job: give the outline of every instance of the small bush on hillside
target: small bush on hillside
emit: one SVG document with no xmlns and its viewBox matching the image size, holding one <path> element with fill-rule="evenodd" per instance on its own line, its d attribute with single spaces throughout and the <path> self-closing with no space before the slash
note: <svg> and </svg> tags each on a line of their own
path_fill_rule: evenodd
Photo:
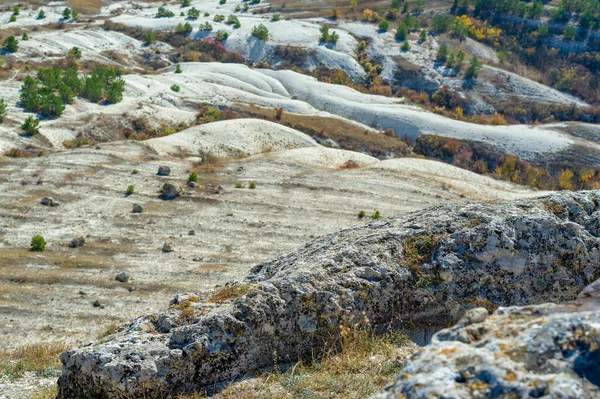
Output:
<svg viewBox="0 0 600 399">
<path fill-rule="evenodd" d="M 13 15 L 18 16 L 20 13 L 20 9 L 18 5 L 15 5 L 13 9 Z"/>
<path fill-rule="evenodd" d="M 267 41 L 268 40 L 270 35 L 268 30 L 267 27 L 262 24 L 253 27 L 252 31 L 251 32 L 252 36 L 253 36 L 263 41 Z"/>
<path fill-rule="evenodd" d="M 366 215 L 365 211 L 363 210 L 361 210 L 358 214 L 358 218 L 361 219 L 363 219 Z"/>
<path fill-rule="evenodd" d="M 236 182 L 235 184 L 235 188 L 240 189 L 244 188 L 245 186 L 244 184 L 240 182 Z"/>
<path fill-rule="evenodd" d="M 77 21 L 78 19 L 78 12 L 74 7 L 71 11 L 71 18 L 73 21 Z"/>
<path fill-rule="evenodd" d="M 225 20 L 225 16 L 224 15 L 220 15 L 218 14 L 214 16 L 213 20 L 216 22 L 223 22 Z"/>
<path fill-rule="evenodd" d="M 195 8 L 191 8 L 188 12 L 187 14 L 188 18 L 195 20 L 199 18 L 200 16 L 200 11 Z"/>
<path fill-rule="evenodd" d="M 133 185 L 129 185 L 125 191 L 125 195 L 127 195 L 128 196 L 133 194 L 135 189 Z"/>
<path fill-rule="evenodd" d="M 256 183 L 253 181 L 252 180 L 249 184 L 249 187 L 247 188 L 252 189 L 256 189 Z"/>
<path fill-rule="evenodd" d="M 465 73 L 466 77 L 469 78 L 477 78 L 480 71 L 483 65 L 478 59 L 477 57 L 473 57 L 470 61 L 470 64 L 468 68 Z"/>
<path fill-rule="evenodd" d="M 158 8 L 156 16 L 158 18 L 170 18 L 175 16 L 175 14 L 171 11 L 162 6 Z"/>
<path fill-rule="evenodd" d="M 389 29 L 389 23 L 386 19 L 382 19 L 378 25 L 379 30 L 382 32 L 387 32 Z"/>
<path fill-rule="evenodd" d="M 182 73 L 182 68 L 181 70 L 180 64 L 177 64 L 176 66 L 175 73 L 178 74 Z"/>
<path fill-rule="evenodd" d="M 199 25 L 199 31 L 205 32 L 209 32 L 213 30 L 213 29 L 212 25 L 208 22 L 206 22 L 204 23 Z"/>
<path fill-rule="evenodd" d="M 68 20 L 71 18 L 71 10 L 69 8 L 65 8 L 62 13 L 63 19 Z"/>
<path fill-rule="evenodd" d="M 149 31 L 145 33 L 145 44 L 149 46 L 153 44 L 154 42 L 154 35 L 152 31 Z"/>
<path fill-rule="evenodd" d="M 46 17 L 46 15 L 44 11 L 43 10 L 39 10 L 37 17 L 37 19 L 45 19 Z"/>
<path fill-rule="evenodd" d="M 6 119 L 7 111 L 7 105 L 4 99 L 0 99 L 0 123 L 4 122 L 5 117 Z"/>
<path fill-rule="evenodd" d="M 407 39 L 405 40 L 402 45 L 401 48 L 402 51 L 409 51 L 411 48 L 411 46 Z"/>
<path fill-rule="evenodd" d="M 42 235 L 35 235 L 31 240 L 31 241 L 30 245 L 31 251 L 38 252 L 42 252 L 44 251 L 46 246 L 46 242 Z"/>
<path fill-rule="evenodd" d="M 192 183 L 190 182 L 197 183 L 198 181 L 198 177 L 197 173 L 193 172 L 189 174 L 188 179 L 188 183 Z"/>
<path fill-rule="evenodd" d="M 193 30 L 193 28 L 190 23 L 187 22 L 184 24 L 179 23 L 176 28 L 175 31 L 177 34 L 186 35 L 190 34 Z"/>
<path fill-rule="evenodd" d="M 21 124 L 21 128 L 25 133 L 27 135 L 32 136 L 38 133 L 39 131 L 39 120 L 35 119 L 31 116 L 29 116 L 29 118 L 28 116 L 22 125 Z"/>
<path fill-rule="evenodd" d="M 395 37 L 397 40 L 404 41 L 408 36 L 409 29 L 406 23 L 403 22 L 399 24 Z"/>
<path fill-rule="evenodd" d="M 235 27 L 236 29 L 241 27 L 241 23 L 240 23 L 238 18 L 234 15 L 229 15 L 226 23 L 230 25 L 233 25 L 234 29 Z"/>
<path fill-rule="evenodd" d="M 336 44 L 339 38 L 339 35 L 335 31 L 330 33 L 329 30 L 330 28 L 328 24 L 324 24 L 320 29 L 321 34 L 320 41 L 324 43 L 331 43 Z"/>
<path fill-rule="evenodd" d="M 190 4 L 190 0 L 183 0 L 182 5 L 182 7 L 189 7 L 191 3 Z"/>
<path fill-rule="evenodd" d="M 219 0 L 219 4 L 222 5 L 226 4 L 226 0 Z"/>
<path fill-rule="evenodd" d="M 17 20 L 17 19 L 15 15 L 11 15 L 9 19 L 9 22 L 16 22 Z"/>
<path fill-rule="evenodd" d="M 5 52 L 13 53 L 17 52 L 19 47 L 18 46 L 19 41 L 13 36 L 8 36 L 4 41 L 3 43 L 2 50 L 7 51 Z"/>
<path fill-rule="evenodd" d="M 22 36 L 22 40 L 24 41 L 28 41 L 29 39 L 29 37 L 27 33 L 25 31 Z"/>
<path fill-rule="evenodd" d="M 226 31 L 220 30 L 218 31 L 217 31 L 215 39 L 220 42 L 222 42 L 228 39 L 228 34 Z"/>
<path fill-rule="evenodd" d="M 279 14 L 273 14 L 271 18 L 272 23 L 273 22 L 277 22 L 280 21 L 281 15 Z"/>
<path fill-rule="evenodd" d="M 175 92 L 179 92 L 180 90 L 180 86 L 179 86 L 175 84 L 174 84 L 171 87 L 170 86 L 171 90 Z"/>
</svg>

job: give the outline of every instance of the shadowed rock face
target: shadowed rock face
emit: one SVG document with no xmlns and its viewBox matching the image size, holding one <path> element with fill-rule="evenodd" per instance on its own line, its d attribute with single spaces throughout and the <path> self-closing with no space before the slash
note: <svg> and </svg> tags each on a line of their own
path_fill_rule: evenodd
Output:
<svg viewBox="0 0 600 399">
<path fill-rule="evenodd" d="M 395 383 L 372 399 L 450 397 L 454 398 L 493 397 L 600 398 L 600 279 L 575 301 L 564 304 L 546 304 L 533 306 L 501 308 L 483 320 L 463 319 L 455 327 L 441 331 L 435 335 L 432 342 L 409 361 Z"/>
<path fill-rule="evenodd" d="M 425 342 L 432 333 L 456 322 L 466 310 L 483 306 L 491 310 L 499 306 L 525 305 L 573 300 L 587 284 L 599 277 L 600 192 L 571 193 L 563 192 L 542 198 L 502 202 L 442 205 L 397 218 L 383 220 L 319 238 L 291 253 L 255 267 L 244 281 L 226 286 L 208 298 L 178 296 L 164 314 L 138 318 L 120 332 L 102 341 L 62 353 L 63 373 L 59 380 L 59 398 L 97 397 L 116 398 L 124 394 L 130 397 L 157 396 L 196 390 L 238 377 L 272 364 L 276 356 L 281 363 L 316 353 L 339 336 L 341 325 L 368 320 L 373 327 L 382 329 L 394 325 L 402 328 L 417 341 Z"/>
</svg>

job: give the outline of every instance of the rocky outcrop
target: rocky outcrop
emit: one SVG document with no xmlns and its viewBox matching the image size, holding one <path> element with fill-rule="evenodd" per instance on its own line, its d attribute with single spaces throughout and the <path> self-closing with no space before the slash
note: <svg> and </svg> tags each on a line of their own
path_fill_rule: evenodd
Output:
<svg viewBox="0 0 600 399">
<path fill-rule="evenodd" d="M 579 399 L 600 397 L 600 280 L 588 287 L 578 300 L 564 304 L 546 304 L 534 306 L 501 308 L 488 318 L 486 313 L 481 319 L 482 312 L 471 311 L 453 328 L 442 330 L 434 336 L 432 343 L 420 351 L 406 365 L 394 385 L 372 399 L 421 398 L 504 398 L 568 398 Z"/>
<path fill-rule="evenodd" d="M 103 340 L 62 354 L 63 372 L 59 382 L 58 398 L 99 397 L 149 397 L 193 391 L 241 376 L 272 364 L 274 357 L 284 362 L 315 354 L 326 345 L 334 345 L 343 325 L 368 322 L 374 329 L 384 329 L 392 325 L 405 329 L 415 340 L 424 342 L 436 331 L 453 324 L 469 309 L 483 307 L 491 311 L 500 306 L 526 305 L 573 300 L 586 285 L 599 277 L 600 192 L 571 193 L 563 192 L 547 197 L 515 201 L 441 205 L 393 219 L 381 220 L 319 238 L 291 253 L 255 267 L 244 281 L 230 284 L 204 296 L 178 296 L 164 314 L 137 318 L 120 332 Z"/>
</svg>

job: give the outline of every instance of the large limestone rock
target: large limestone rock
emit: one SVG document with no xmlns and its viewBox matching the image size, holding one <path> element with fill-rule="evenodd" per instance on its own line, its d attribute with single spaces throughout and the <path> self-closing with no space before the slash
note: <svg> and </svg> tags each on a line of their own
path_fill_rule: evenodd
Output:
<svg viewBox="0 0 600 399">
<path fill-rule="evenodd" d="M 368 319 L 373 327 L 381 330 L 393 324 L 403 328 L 417 341 L 424 342 L 435 332 L 456 322 L 467 309 L 482 307 L 492 310 L 499 306 L 525 305 L 573 300 L 584 287 L 599 276 L 600 192 L 573 193 L 565 192 L 543 198 L 503 202 L 442 205 L 393 219 L 382 220 L 319 238 L 291 253 L 255 267 L 244 281 L 223 287 L 209 296 L 178 296 L 164 314 L 137 318 L 120 332 L 103 340 L 62 354 L 63 372 L 59 382 L 58 398 L 100 397 L 104 398 L 158 396 L 196 390 L 245 375 L 272 363 L 275 356 L 281 362 L 316 353 L 339 335 L 340 325 Z"/>
<path fill-rule="evenodd" d="M 594 286 L 590 286 L 578 300 L 564 304 L 546 304 L 534 306 L 501 308 L 490 317 L 479 320 L 466 317 L 455 327 L 441 331 L 434 336 L 433 342 L 417 354 L 408 362 L 394 385 L 372 399 L 423 398 L 571 398 L 575 399 L 600 398 L 600 279 Z"/>
</svg>

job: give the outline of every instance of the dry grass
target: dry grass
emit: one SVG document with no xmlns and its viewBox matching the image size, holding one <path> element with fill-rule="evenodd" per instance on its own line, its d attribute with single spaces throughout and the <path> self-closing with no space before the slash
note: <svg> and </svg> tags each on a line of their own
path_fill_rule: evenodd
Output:
<svg viewBox="0 0 600 399">
<path fill-rule="evenodd" d="M 242 284 L 228 284 L 220 289 L 208 298 L 208 302 L 215 303 L 224 303 L 240 297 L 244 295 L 252 288 L 248 285 Z"/>
<path fill-rule="evenodd" d="M 376 335 L 367 330 L 361 330 L 356 336 L 340 353 L 327 353 L 323 358 L 310 361 L 299 361 L 284 372 L 276 365 L 273 371 L 255 378 L 233 383 L 212 397 L 216 399 L 277 399 L 286 397 L 301 398 L 361 398 L 368 397 L 390 383 L 398 374 L 407 358 L 415 351 L 416 345 L 408 341 L 404 335 L 398 332 L 393 332 L 383 336 Z M 206 398 L 203 393 L 189 396 L 180 396 L 176 399 L 197 399 Z"/>
<path fill-rule="evenodd" d="M 79 12 L 94 13 L 99 13 L 101 8 L 101 0 L 67 0 L 67 4 L 69 7 L 77 9 Z"/>
<path fill-rule="evenodd" d="M 376 157 L 386 157 L 390 154 L 401 155 L 409 155 L 410 147 L 403 141 L 394 135 L 381 133 L 371 132 L 355 124 L 338 119 L 318 116 L 294 114 L 283 112 L 279 121 L 281 124 L 300 131 L 316 139 L 331 139 L 339 143 L 341 148 L 352 151 L 363 152 Z M 276 122 L 276 110 L 271 110 L 254 106 L 239 106 L 240 112 L 246 113 L 248 117 L 261 118 Z"/>
<path fill-rule="evenodd" d="M 25 372 L 47 372 L 50 370 L 58 369 L 60 366 L 59 354 L 68 348 L 66 344 L 62 343 L 49 343 L 47 344 L 34 344 L 23 346 L 15 350 L 4 350 L 0 351 L 0 375 L 20 376 Z"/>
<path fill-rule="evenodd" d="M 412 273 L 418 273 L 421 264 L 430 260 L 440 246 L 442 239 L 440 235 L 432 234 L 434 235 L 416 235 L 405 239 L 403 243 L 403 248 L 401 264 L 409 269 Z"/>
<path fill-rule="evenodd" d="M 32 399 L 55 399 L 57 394 L 57 391 L 55 387 L 49 387 L 41 390 L 33 394 L 34 395 L 29 398 Z"/>
</svg>

